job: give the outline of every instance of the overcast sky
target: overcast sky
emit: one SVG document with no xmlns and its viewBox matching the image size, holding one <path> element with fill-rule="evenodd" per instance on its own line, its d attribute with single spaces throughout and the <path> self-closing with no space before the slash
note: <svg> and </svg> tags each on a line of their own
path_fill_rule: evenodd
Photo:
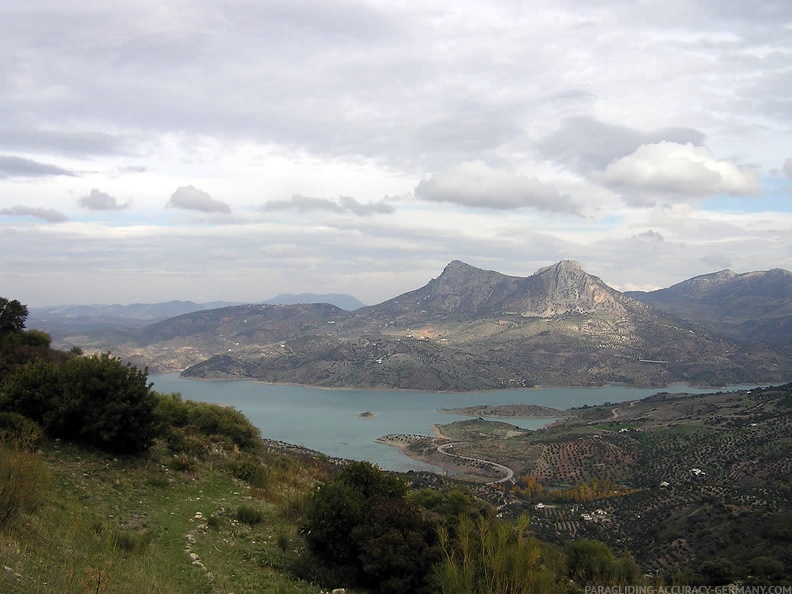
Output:
<svg viewBox="0 0 792 594">
<path fill-rule="evenodd" d="M 503 1 L 165 0 L 29 0 L 0 3 L 0 295 L 30 304 L 158 302 L 174 299 L 260 301 L 284 292 L 346 292 L 371 305 L 425 284 L 453 260 L 522 277 L 562 259 L 578 259 L 586 270 L 617 289 L 654 289 L 727 267 L 737 272 L 792 267 L 792 3 L 788 0 Z"/>
</svg>

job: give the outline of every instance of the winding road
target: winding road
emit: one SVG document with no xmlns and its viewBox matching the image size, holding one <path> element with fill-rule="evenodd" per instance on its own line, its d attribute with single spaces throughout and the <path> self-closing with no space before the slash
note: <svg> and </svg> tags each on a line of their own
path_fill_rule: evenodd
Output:
<svg viewBox="0 0 792 594">
<path fill-rule="evenodd" d="M 469 457 L 447 452 L 446 449 L 466 442 L 452 442 L 437 447 L 438 452 L 444 455 L 455 457 L 460 459 L 488 464 L 504 473 L 504 477 L 489 484 L 506 482 L 513 479 L 514 473 L 512 469 L 503 465 L 487 460 Z"/>
</svg>

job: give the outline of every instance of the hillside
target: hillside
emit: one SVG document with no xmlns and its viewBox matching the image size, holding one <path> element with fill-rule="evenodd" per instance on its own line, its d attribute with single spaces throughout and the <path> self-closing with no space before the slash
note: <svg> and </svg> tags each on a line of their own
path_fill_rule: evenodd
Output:
<svg viewBox="0 0 792 594">
<path fill-rule="evenodd" d="M 792 352 L 792 272 L 780 269 L 736 274 L 728 270 L 691 278 L 668 288 L 650 292 L 628 292 L 629 296 L 644 303 L 701 324 L 714 332 L 734 340 L 755 344 L 763 343 Z"/>
<path fill-rule="evenodd" d="M 106 336 L 89 346 L 98 349 L 110 349 L 128 360 L 158 371 L 182 370 L 191 377 L 238 377 L 335 387 L 394 388 L 461 391 L 537 385 L 600 385 L 616 382 L 642 386 L 661 386 L 677 380 L 704 385 L 779 382 L 792 374 L 792 358 L 762 346 L 747 346 L 719 336 L 703 327 L 628 297 L 583 270 L 578 263 L 565 260 L 527 277 L 508 276 L 454 261 L 436 278 L 423 287 L 379 304 L 349 312 L 326 304 L 273 306 L 246 305 L 192 313 L 153 324 L 137 331 Z"/>
<path fill-rule="evenodd" d="M 557 542 L 583 537 L 599 539 L 613 547 L 626 547 L 646 572 L 661 572 L 673 569 L 691 574 L 696 585 L 712 579 L 745 579 L 750 575 L 767 583 L 790 583 L 792 559 L 789 543 L 792 538 L 792 464 L 785 450 L 792 439 L 792 384 L 735 392 L 692 395 L 660 393 L 639 401 L 555 411 L 564 418 L 539 431 L 527 431 L 506 423 L 476 419 L 436 427 L 438 437 L 388 436 L 382 441 L 396 445 L 415 458 L 440 464 L 478 480 L 501 479 L 504 467 L 516 480 L 500 482 L 503 515 L 513 517 L 527 510 L 532 516 L 532 528 L 543 538 Z M 503 416 L 514 422 L 513 407 L 470 407 L 470 413 Z"/>
</svg>

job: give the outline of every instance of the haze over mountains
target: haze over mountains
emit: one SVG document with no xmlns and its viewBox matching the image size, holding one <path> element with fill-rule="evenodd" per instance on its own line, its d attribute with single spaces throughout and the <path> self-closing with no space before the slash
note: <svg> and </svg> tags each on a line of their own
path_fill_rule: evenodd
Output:
<svg viewBox="0 0 792 594">
<path fill-rule="evenodd" d="M 61 336 L 84 331 L 95 331 L 101 329 L 119 329 L 140 328 L 154 322 L 181 315 L 209 309 L 214 309 L 242 304 L 242 302 L 229 302 L 219 301 L 203 303 L 176 300 L 162 303 L 138 303 L 127 305 L 67 305 L 30 308 L 29 322 L 32 327 L 44 328 Z M 302 293 L 300 294 L 282 294 L 259 303 L 273 304 L 330 303 L 342 309 L 352 311 L 365 305 L 351 295 L 341 294 L 322 294 Z"/>
<path fill-rule="evenodd" d="M 107 332 L 85 337 L 89 348 L 108 350 L 154 371 L 183 371 L 186 376 L 210 378 L 234 377 L 325 386 L 441 390 L 470 390 L 528 386 L 537 384 L 598 385 L 616 382 L 644 386 L 660 386 L 677 381 L 712 385 L 777 382 L 792 376 L 792 356 L 754 340 L 751 344 L 725 336 L 705 320 L 690 321 L 615 290 L 583 270 L 576 261 L 563 261 L 525 277 L 510 276 L 453 261 L 425 286 L 379 304 L 350 312 L 329 304 L 272 305 L 239 305 L 193 312 L 125 332 Z M 755 310 L 760 311 L 761 292 L 754 296 L 747 287 L 740 298 L 753 300 Z M 784 301 L 782 287 L 775 302 L 780 316 Z M 749 323 L 750 311 L 738 323 Z M 752 274 L 761 280 L 770 272 Z"/>
</svg>

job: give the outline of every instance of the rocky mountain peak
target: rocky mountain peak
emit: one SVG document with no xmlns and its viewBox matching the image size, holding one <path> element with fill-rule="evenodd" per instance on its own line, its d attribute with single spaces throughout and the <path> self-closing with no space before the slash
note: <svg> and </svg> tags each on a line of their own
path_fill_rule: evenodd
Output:
<svg viewBox="0 0 792 594">
<path fill-rule="evenodd" d="M 524 312 L 523 315 L 536 315 L 547 317 L 569 313 L 587 313 L 608 310 L 614 313 L 623 313 L 623 306 L 617 298 L 618 293 L 609 287 L 598 278 L 587 273 L 576 260 L 563 260 L 555 264 L 541 269 L 531 276 L 540 283 L 540 288 L 531 302 L 532 308 Z"/>
</svg>

